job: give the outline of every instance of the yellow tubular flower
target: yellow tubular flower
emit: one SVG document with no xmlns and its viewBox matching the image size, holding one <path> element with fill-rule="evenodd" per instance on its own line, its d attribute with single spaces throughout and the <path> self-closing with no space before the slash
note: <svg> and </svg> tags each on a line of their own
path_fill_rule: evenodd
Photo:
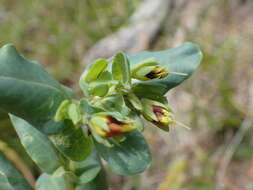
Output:
<svg viewBox="0 0 253 190">
<path fill-rule="evenodd" d="M 90 124 L 92 129 L 98 133 L 101 137 L 109 138 L 110 137 L 117 136 L 125 132 L 131 131 L 137 129 L 135 128 L 137 127 L 133 126 L 133 121 L 129 120 L 124 120 L 120 121 L 111 115 L 106 115 L 96 115 L 92 117 Z"/>
</svg>

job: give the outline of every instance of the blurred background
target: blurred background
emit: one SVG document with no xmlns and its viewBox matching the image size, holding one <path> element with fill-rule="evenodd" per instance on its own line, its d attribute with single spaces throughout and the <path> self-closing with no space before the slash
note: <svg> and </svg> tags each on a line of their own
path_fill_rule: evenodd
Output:
<svg viewBox="0 0 253 190">
<path fill-rule="evenodd" d="M 253 79 L 253 0 L 53 0 L 0 0 L 0 46 L 12 42 L 27 58 L 38 61 L 45 66 L 46 70 L 62 83 L 73 88 L 79 93 L 77 82 L 81 73 L 88 63 L 98 57 L 109 57 L 119 50 L 132 54 L 145 50 L 155 51 L 175 47 L 187 41 L 199 44 L 204 56 L 201 66 L 195 74 L 182 85 L 174 89 L 168 93 L 168 100 L 175 113 L 178 120 L 193 128 L 189 131 L 176 127 L 172 127 L 170 133 L 165 133 L 154 127 L 148 126 L 144 133 L 153 154 L 153 161 L 151 167 L 141 175 L 126 177 L 119 176 L 108 172 L 112 190 L 253 190 L 253 182 Z M 0 117 L 0 150 L 5 152 L 15 163 L 32 184 L 40 172 L 24 151 L 6 115 L 2 113 Z"/>
</svg>

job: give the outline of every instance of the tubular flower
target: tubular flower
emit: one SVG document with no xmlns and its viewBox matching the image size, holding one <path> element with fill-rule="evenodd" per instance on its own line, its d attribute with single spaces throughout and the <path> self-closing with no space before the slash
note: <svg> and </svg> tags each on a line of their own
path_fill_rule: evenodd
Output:
<svg viewBox="0 0 253 190">
<path fill-rule="evenodd" d="M 146 78 L 151 79 L 160 79 L 166 77 L 169 73 L 165 67 L 155 66 L 150 72 L 145 75 Z"/>
<path fill-rule="evenodd" d="M 175 120 L 173 119 L 173 115 L 171 111 L 168 107 L 163 104 L 159 102 L 143 98 L 141 101 L 144 109 L 143 109 L 142 113 L 145 119 L 146 119 L 164 130 L 169 130 L 168 126 L 175 123 Z"/>
<path fill-rule="evenodd" d="M 145 67 L 141 67 L 135 70 L 132 75 L 133 78 L 145 81 L 155 79 L 160 79 L 165 77 L 170 73 L 167 70 L 167 68 L 159 66 L 143 66 Z"/>
<path fill-rule="evenodd" d="M 91 128 L 102 137 L 108 138 L 110 137 L 117 136 L 125 132 L 131 131 L 136 129 L 137 128 L 133 125 L 133 121 L 129 120 L 119 120 L 114 117 L 114 116 L 108 114 L 104 114 L 98 113 L 100 114 L 96 114 L 91 118 L 90 123 Z"/>
</svg>

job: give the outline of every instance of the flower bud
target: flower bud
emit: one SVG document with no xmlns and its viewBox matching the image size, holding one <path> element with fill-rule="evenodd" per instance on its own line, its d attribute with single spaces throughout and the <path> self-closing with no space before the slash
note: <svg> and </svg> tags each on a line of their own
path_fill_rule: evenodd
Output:
<svg viewBox="0 0 253 190">
<path fill-rule="evenodd" d="M 157 105 L 152 105 L 152 109 L 157 118 L 157 121 L 153 121 L 157 124 L 161 126 L 167 126 L 173 123 L 172 114 L 169 110 L 164 108 L 165 107 L 155 106 Z"/>
<path fill-rule="evenodd" d="M 166 77 L 169 73 L 166 67 L 156 66 L 142 66 L 144 67 L 140 67 L 133 72 L 132 75 L 133 78 L 144 81 L 155 79 L 160 79 Z"/>
<path fill-rule="evenodd" d="M 90 121 L 90 125 L 92 129 L 102 137 L 107 137 L 105 138 L 116 136 L 129 131 L 137 129 L 135 128 L 137 127 L 133 126 L 134 122 L 130 120 L 119 120 L 112 115 L 104 113 L 99 113 L 94 115 L 93 115 Z"/>
<path fill-rule="evenodd" d="M 145 119 L 146 119 L 162 129 L 167 131 L 169 130 L 168 126 L 174 123 L 173 115 L 171 111 L 168 107 L 163 104 L 159 102 L 147 99 L 142 99 L 141 101 L 144 109 L 142 113 Z"/>
</svg>

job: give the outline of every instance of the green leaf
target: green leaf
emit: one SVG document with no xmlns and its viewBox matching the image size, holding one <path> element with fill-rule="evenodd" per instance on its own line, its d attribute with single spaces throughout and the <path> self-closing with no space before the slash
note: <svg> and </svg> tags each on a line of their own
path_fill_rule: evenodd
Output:
<svg viewBox="0 0 253 190">
<path fill-rule="evenodd" d="M 109 71 L 105 71 L 101 73 L 98 78 L 97 81 L 102 82 L 107 82 L 112 80 L 113 78 L 112 79 L 112 75 Z"/>
<path fill-rule="evenodd" d="M 104 110 L 113 112 L 116 111 L 120 112 L 122 111 L 122 107 L 125 106 L 124 100 L 122 95 L 120 94 L 115 94 L 108 96 L 104 98 L 100 101 L 99 101 L 94 105 L 100 107 L 102 108 L 100 109 L 104 109 Z"/>
<path fill-rule="evenodd" d="M 67 177 L 65 171 L 61 168 L 59 168 L 55 173 L 51 175 L 44 173 L 39 177 L 36 183 L 36 190 L 69 190 L 69 184 L 67 180 L 66 181 Z"/>
<path fill-rule="evenodd" d="M 97 176 L 93 180 L 86 184 L 81 185 L 76 188 L 76 190 L 108 190 L 109 188 L 107 181 L 105 172 L 103 168 L 102 169 Z"/>
<path fill-rule="evenodd" d="M 54 120 L 54 121 L 58 122 L 63 120 L 67 118 L 68 118 L 68 114 L 66 113 L 68 113 L 68 109 L 69 105 L 71 102 L 67 99 L 63 101 L 58 108 L 55 115 Z"/>
<path fill-rule="evenodd" d="M 39 127 L 46 122 L 53 118 L 56 110 L 61 102 L 65 99 L 69 99 L 69 91 L 52 78 L 49 75 L 37 62 L 30 61 L 26 59 L 21 55 L 17 51 L 15 47 L 11 45 L 4 45 L 0 50 L 0 108 L 5 111 L 11 113 L 24 119 L 32 124 L 37 127 Z"/>
<path fill-rule="evenodd" d="M 117 80 L 123 83 L 124 84 L 130 84 L 131 79 L 130 68 L 129 62 L 127 56 L 122 52 L 118 52 L 113 59 L 112 67 L 112 71 L 113 79 Z"/>
<path fill-rule="evenodd" d="M 1 151 L 0 153 L 0 184 L 3 183 L 8 188 L 12 190 L 32 190 L 32 188 L 26 181 L 16 168 L 13 166 L 11 162 L 7 160 L 7 159 Z M 3 186 L 0 186 L 0 189 L 6 190 L 8 189 L 4 189 Z M 5 183 L 8 182 L 8 184 Z M 13 188 L 10 188 L 11 187 Z"/>
<path fill-rule="evenodd" d="M 49 123 L 45 129 L 46 133 L 48 134 L 50 139 L 65 156 L 74 161 L 81 161 L 88 157 L 91 152 L 93 147 L 93 143 L 91 137 L 85 137 L 81 128 L 76 128 L 70 120 L 65 120 L 65 121 L 55 124 L 57 123 Z"/>
<path fill-rule="evenodd" d="M 67 99 L 71 99 L 73 95 L 72 91 L 68 88 L 63 86 L 53 79 L 49 75 L 42 67 L 39 63 L 27 60 L 17 52 L 16 48 L 12 45 L 5 45 L 0 50 L 0 109 L 3 111 L 8 112 L 25 120 L 45 134 L 49 135 L 48 131 L 60 131 L 60 135 L 54 134 L 56 139 L 58 139 L 56 142 L 59 142 L 59 139 L 64 139 L 67 143 L 56 144 L 56 147 L 62 151 L 68 158 L 79 161 L 86 156 L 88 149 L 84 148 L 87 144 L 84 136 L 82 132 L 75 129 L 74 125 L 68 124 L 65 126 L 66 122 L 60 122 L 58 123 L 52 122 L 56 111 L 61 102 Z M 69 127 L 68 131 L 71 135 L 63 133 L 66 127 Z M 78 140 L 73 138 L 78 137 Z"/>
<path fill-rule="evenodd" d="M 110 166 L 115 173 L 123 175 L 130 175 L 137 174 L 142 172 L 149 167 L 150 164 L 152 159 L 151 156 L 148 145 L 142 135 L 137 131 L 133 131 L 126 134 L 126 140 L 122 142 L 118 145 L 114 145 L 116 146 L 109 148 L 100 143 L 96 143 L 96 147 L 99 154 L 103 159 L 107 161 Z"/>
<path fill-rule="evenodd" d="M 67 187 L 67 185 L 65 181 L 64 176 L 54 176 L 44 173 L 39 178 L 36 184 L 36 190 L 51 190 L 49 189 L 56 190 L 68 190 Z"/>
<path fill-rule="evenodd" d="M 89 87 L 89 94 L 93 95 L 94 96 L 98 96 L 102 97 L 106 95 L 108 93 L 109 89 L 109 88 L 108 84 L 107 84 L 100 82 L 94 82 L 90 84 Z"/>
<path fill-rule="evenodd" d="M 142 104 L 138 97 L 133 93 L 130 92 L 127 96 L 129 101 L 130 101 L 131 104 L 136 110 L 141 111 L 142 109 Z"/>
<path fill-rule="evenodd" d="M 99 59 L 95 61 L 94 61 L 84 73 L 82 77 L 81 78 L 81 82 L 84 81 L 88 83 L 93 81 L 97 79 L 102 72 L 107 68 L 108 62 L 106 59 Z"/>
<path fill-rule="evenodd" d="M 111 75 L 106 69 L 109 63 L 106 59 L 98 59 L 91 64 L 88 69 L 86 69 L 80 78 L 79 85 L 83 92 L 85 96 L 89 96 L 90 94 L 96 96 L 103 96 L 109 91 L 108 83 L 107 86 L 105 82 L 108 82 L 109 79 L 110 81 L 112 77 Z M 102 90 L 100 90 L 100 87 L 102 87 Z M 100 84 L 97 83 L 100 82 Z M 102 84 L 103 82 L 105 83 L 103 84 Z"/>
<path fill-rule="evenodd" d="M 75 125 L 79 122 L 80 122 L 81 118 L 81 114 L 79 109 L 79 105 L 75 104 L 76 103 L 71 103 L 68 108 L 68 114 L 70 118 L 73 122 L 74 126 Z"/>
<path fill-rule="evenodd" d="M 91 105 L 90 104 L 87 100 L 88 99 L 82 98 L 80 101 L 80 109 L 84 112 L 90 115 L 94 113 L 95 113 L 99 112 L 104 111 L 98 108 L 96 108 Z"/>
<path fill-rule="evenodd" d="M 26 150 L 32 160 L 39 166 L 42 171 L 48 173 L 52 173 L 58 168 L 59 168 L 62 163 L 58 153 L 56 151 L 53 144 L 51 142 L 45 135 L 40 132 L 35 128 L 24 120 L 15 116 L 11 115 L 10 116 L 11 120 L 14 127 L 19 137 L 22 144 Z"/>
<path fill-rule="evenodd" d="M 167 91 L 183 82 L 185 79 L 189 78 L 192 74 L 197 68 L 202 58 L 202 54 L 199 48 L 195 45 L 191 43 L 185 43 L 179 47 L 157 52 L 146 52 L 140 53 L 136 55 L 128 57 L 131 65 L 135 65 L 146 59 L 150 58 L 154 58 L 154 61 L 160 63 L 161 66 L 165 66 L 169 71 L 173 72 L 186 73 L 188 76 L 182 76 L 178 75 L 170 74 L 165 78 L 161 79 L 157 79 L 148 81 L 140 82 L 135 83 L 133 87 L 134 92 L 140 97 L 144 97 L 148 98 L 157 99 L 158 96 L 164 95 Z"/>
<path fill-rule="evenodd" d="M 95 178 L 98 174 L 101 169 L 101 164 L 97 154 L 95 150 L 93 152 L 85 161 L 81 162 L 77 162 L 75 165 L 75 174 L 78 176 L 79 180 L 79 184 L 84 184 L 89 182 Z"/>
</svg>

